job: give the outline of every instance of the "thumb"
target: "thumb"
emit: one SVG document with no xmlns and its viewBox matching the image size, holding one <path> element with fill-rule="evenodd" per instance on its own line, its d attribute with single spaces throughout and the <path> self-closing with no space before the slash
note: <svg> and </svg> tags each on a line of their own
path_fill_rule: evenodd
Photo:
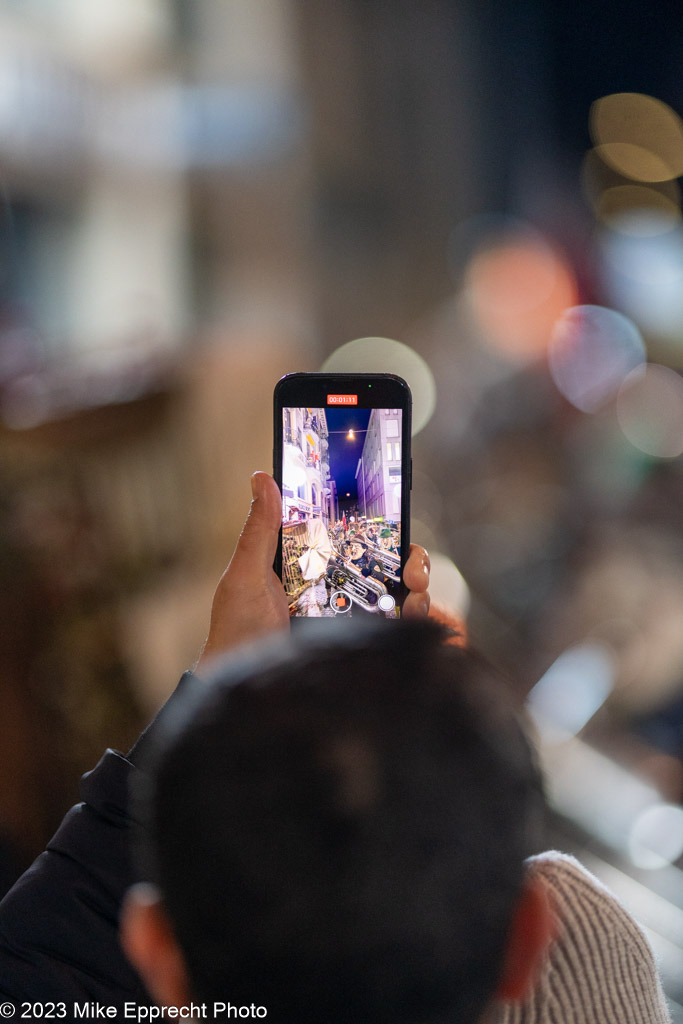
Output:
<svg viewBox="0 0 683 1024">
<path fill-rule="evenodd" d="M 250 575 L 263 573 L 272 568 L 277 548 L 282 512 L 280 492 L 273 478 L 263 471 L 252 474 L 251 483 L 253 497 L 249 513 L 237 543 L 229 568 L 230 575 L 246 573 Z"/>
</svg>

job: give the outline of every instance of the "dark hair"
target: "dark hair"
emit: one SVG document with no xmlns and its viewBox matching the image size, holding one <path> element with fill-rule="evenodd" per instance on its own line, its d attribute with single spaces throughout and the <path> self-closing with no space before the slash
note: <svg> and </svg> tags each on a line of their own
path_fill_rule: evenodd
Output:
<svg viewBox="0 0 683 1024">
<path fill-rule="evenodd" d="M 199 683 L 176 715 L 153 769 L 148 812 L 152 880 L 157 882 L 187 962 L 194 999 L 265 1006 L 276 1024 L 445 1021 L 460 1024 L 476 1020 L 495 988 L 512 913 L 523 878 L 523 858 L 533 851 L 540 787 L 532 755 L 503 689 L 490 668 L 471 652 L 445 644 L 443 631 L 431 624 L 402 622 L 371 629 L 352 641 L 333 629 L 311 639 L 303 630 L 226 662 L 208 685 Z"/>
</svg>

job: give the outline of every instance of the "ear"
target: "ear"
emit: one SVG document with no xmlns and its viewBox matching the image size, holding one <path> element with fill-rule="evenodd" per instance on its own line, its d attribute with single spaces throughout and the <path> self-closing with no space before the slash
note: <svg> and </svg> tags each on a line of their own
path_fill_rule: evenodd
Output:
<svg viewBox="0 0 683 1024">
<path fill-rule="evenodd" d="M 140 884 L 130 889 L 125 899 L 121 916 L 120 930 L 123 949 L 144 982 L 151 995 L 160 1006 L 185 1006 L 191 1002 L 185 959 L 178 945 L 158 891 L 154 886 Z"/>
<path fill-rule="evenodd" d="M 539 975 L 544 955 L 553 937 L 555 929 L 548 899 L 542 881 L 537 878 L 527 878 L 516 908 L 508 935 L 507 945 L 503 963 L 503 968 L 496 992 L 496 998 L 517 1002 L 523 999 Z"/>
</svg>

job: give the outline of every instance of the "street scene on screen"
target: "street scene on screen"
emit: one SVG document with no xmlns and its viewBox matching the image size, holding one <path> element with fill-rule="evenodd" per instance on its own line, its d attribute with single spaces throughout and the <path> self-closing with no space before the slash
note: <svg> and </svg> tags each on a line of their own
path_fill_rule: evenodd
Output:
<svg viewBox="0 0 683 1024">
<path fill-rule="evenodd" d="M 401 548 L 401 410 L 391 409 L 359 409 L 355 407 L 283 408 L 283 455 L 282 478 L 283 514 L 283 580 L 293 616 L 373 615 L 397 617 L 400 611 L 396 604 L 400 580 Z"/>
</svg>

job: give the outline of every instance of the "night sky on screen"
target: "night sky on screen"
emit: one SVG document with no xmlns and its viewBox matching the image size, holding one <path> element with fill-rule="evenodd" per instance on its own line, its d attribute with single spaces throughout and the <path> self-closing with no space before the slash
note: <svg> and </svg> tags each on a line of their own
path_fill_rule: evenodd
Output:
<svg viewBox="0 0 683 1024">
<path fill-rule="evenodd" d="M 338 496 L 342 501 L 349 491 L 353 497 L 357 491 L 355 473 L 364 445 L 366 433 L 357 433 L 354 441 L 347 440 L 346 436 L 350 427 L 356 431 L 366 431 L 372 410 L 349 407 L 332 408 L 326 407 L 325 412 L 329 432 L 330 474 L 336 484 Z"/>
</svg>

